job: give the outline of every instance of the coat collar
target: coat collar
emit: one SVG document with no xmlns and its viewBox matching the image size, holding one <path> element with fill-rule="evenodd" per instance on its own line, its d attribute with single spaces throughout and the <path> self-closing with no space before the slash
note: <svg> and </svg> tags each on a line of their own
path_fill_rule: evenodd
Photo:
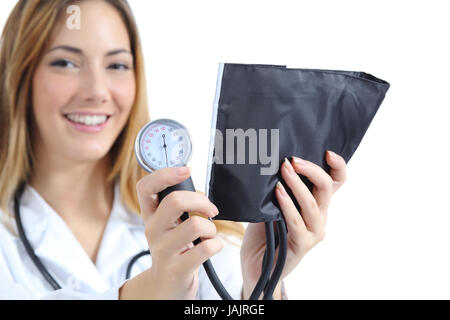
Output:
<svg viewBox="0 0 450 320">
<path fill-rule="evenodd" d="M 126 267 L 133 256 L 142 251 L 148 249 L 144 234 L 144 226 L 141 218 L 125 208 L 121 200 L 119 186 L 116 182 L 114 189 L 114 197 L 113 206 L 103 235 L 95 265 L 91 260 L 64 221 L 60 216 L 31 185 L 27 185 L 21 200 L 21 217 L 26 234 L 36 254 L 62 287 L 72 286 L 80 290 L 93 290 L 97 292 L 103 292 L 107 290 L 113 285 L 124 280 Z M 36 270 L 37 276 L 41 275 Z"/>
</svg>

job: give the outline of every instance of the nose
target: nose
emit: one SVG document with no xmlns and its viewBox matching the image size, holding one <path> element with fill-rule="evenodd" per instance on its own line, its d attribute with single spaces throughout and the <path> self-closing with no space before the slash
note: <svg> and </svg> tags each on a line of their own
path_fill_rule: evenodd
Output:
<svg viewBox="0 0 450 320">
<path fill-rule="evenodd" d="M 108 84 L 106 76 L 101 67 L 91 66 L 85 69 L 81 80 L 82 82 L 82 98 L 84 102 L 94 105 L 99 105 L 104 104 L 109 101 L 110 95 Z"/>
</svg>

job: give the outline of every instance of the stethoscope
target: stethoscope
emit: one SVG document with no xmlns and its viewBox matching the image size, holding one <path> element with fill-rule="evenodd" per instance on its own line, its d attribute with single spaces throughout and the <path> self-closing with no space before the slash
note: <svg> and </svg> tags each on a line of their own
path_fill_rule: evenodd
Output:
<svg viewBox="0 0 450 320">
<path fill-rule="evenodd" d="M 190 135 L 186 127 L 176 121 L 169 119 L 159 119 L 147 123 L 139 132 L 135 142 L 135 154 L 138 162 L 146 171 L 150 173 L 156 170 L 169 167 L 184 166 L 188 163 L 192 153 L 192 143 Z M 264 298 L 270 299 L 283 269 L 287 243 L 285 225 L 283 220 L 280 224 L 280 255 L 271 277 L 271 272 L 275 250 L 274 230 L 271 222 L 266 224 L 266 233 L 267 245 L 264 257 L 261 276 L 252 293 L 250 300 L 256 300 L 264 290 Z M 20 200 L 25 188 L 24 183 L 19 186 L 14 198 L 14 210 L 16 222 L 20 238 L 24 245 L 27 253 L 42 275 L 55 291 L 62 288 L 37 256 L 27 237 L 21 221 Z M 231 296 L 224 287 L 217 275 L 210 261 L 206 260 L 203 264 L 205 271 L 213 286 L 221 298 L 225 300 L 232 300 Z M 172 191 L 181 190 L 196 191 L 190 176 L 188 179 L 176 185 L 167 188 L 159 193 L 159 202 Z M 125 279 L 129 279 L 133 265 L 143 256 L 151 254 L 149 250 L 145 250 L 133 256 L 127 267 Z M 179 218 L 183 221 L 189 218 L 189 214 L 185 211 Z M 193 242 L 195 246 L 202 241 L 198 239 Z"/>
<path fill-rule="evenodd" d="M 19 236 L 25 248 L 28 255 L 31 259 L 39 271 L 45 279 L 54 290 L 57 290 L 62 288 L 60 284 L 53 277 L 36 254 L 27 237 L 22 223 L 21 217 L 20 204 L 20 200 L 23 194 L 25 188 L 25 184 L 21 184 L 15 195 L 14 200 L 14 212 Z M 146 255 L 150 255 L 150 250 L 145 250 L 133 256 L 127 267 L 125 276 L 125 280 L 129 279 L 134 264 L 142 257 Z"/>
</svg>

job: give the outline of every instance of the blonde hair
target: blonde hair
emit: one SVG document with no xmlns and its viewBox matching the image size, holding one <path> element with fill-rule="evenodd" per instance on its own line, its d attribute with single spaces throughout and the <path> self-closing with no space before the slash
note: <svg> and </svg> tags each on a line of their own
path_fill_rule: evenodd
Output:
<svg viewBox="0 0 450 320">
<path fill-rule="evenodd" d="M 30 136 L 31 120 L 31 90 L 32 76 L 42 56 L 43 52 L 49 43 L 51 33 L 66 8 L 77 0 L 19 0 L 10 15 L 3 30 L 0 44 L 0 210 L 6 213 L 8 217 L 12 217 L 9 206 L 19 185 L 27 181 L 33 168 L 32 141 Z M 127 123 L 109 152 L 112 165 L 108 178 L 108 183 L 114 183 L 118 179 L 123 203 L 131 211 L 139 215 L 140 210 L 136 190 L 136 182 L 147 174 L 138 164 L 134 154 L 134 141 L 141 127 L 150 120 L 148 109 L 145 72 L 141 43 L 136 23 L 131 8 L 126 0 L 102 0 L 114 7 L 120 14 L 127 28 L 130 39 L 131 50 L 133 54 L 136 83 L 136 96 Z M 218 231 L 236 235 L 241 238 L 244 231 L 242 224 L 226 221 L 215 221 Z"/>
</svg>

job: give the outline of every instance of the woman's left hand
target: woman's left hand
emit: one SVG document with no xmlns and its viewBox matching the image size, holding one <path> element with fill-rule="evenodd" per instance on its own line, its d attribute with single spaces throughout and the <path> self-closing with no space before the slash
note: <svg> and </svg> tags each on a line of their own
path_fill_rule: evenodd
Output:
<svg viewBox="0 0 450 320">
<path fill-rule="evenodd" d="M 326 155 L 326 160 L 330 168 L 330 174 L 326 173 L 321 167 L 309 161 L 293 157 L 292 163 L 286 160 L 281 167 L 281 174 L 284 181 L 292 192 L 301 209 L 301 215 L 281 183 L 277 184 L 275 194 L 285 219 L 288 231 L 288 250 L 285 265 L 279 282 L 290 273 L 299 263 L 305 254 L 319 242 L 324 239 L 328 207 L 332 194 L 346 181 L 346 163 L 342 157 L 329 151 Z M 248 299 L 260 276 L 266 241 L 264 223 L 248 224 L 241 248 L 241 264 L 244 282 L 243 294 L 244 298 Z M 311 193 L 307 187 L 300 178 L 297 173 L 301 174 L 309 179 L 314 186 Z M 279 285 L 274 297 L 279 296 Z"/>
</svg>

